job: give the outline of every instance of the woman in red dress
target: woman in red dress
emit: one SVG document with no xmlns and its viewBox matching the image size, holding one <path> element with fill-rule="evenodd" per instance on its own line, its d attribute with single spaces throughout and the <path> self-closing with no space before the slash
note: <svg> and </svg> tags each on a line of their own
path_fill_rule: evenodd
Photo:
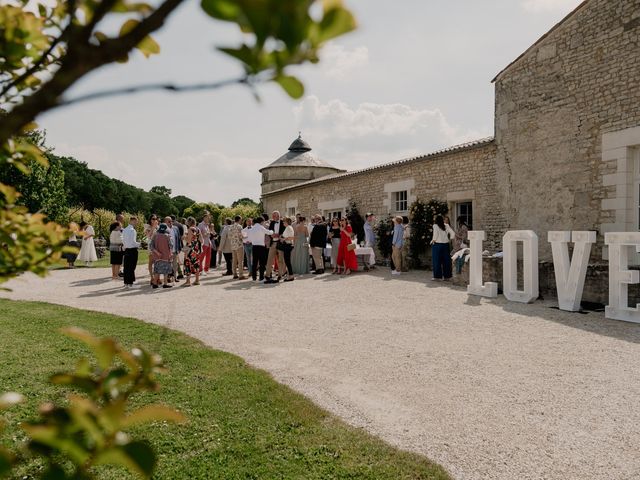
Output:
<svg viewBox="0 0 640 480">
<path fill-rule="evenodd" d="M 346 218 L 342 218 L 340 221 L 340 242 L 338 252 L 337 261 L 338 275 L 344 271 L 344 274 L 350 274 L 353 270 L 357 270 L 357 260 L 355 250 L 351 250 L 347 247 L 353 243 L 351 237 L 353 230 Z"/>
</svg>

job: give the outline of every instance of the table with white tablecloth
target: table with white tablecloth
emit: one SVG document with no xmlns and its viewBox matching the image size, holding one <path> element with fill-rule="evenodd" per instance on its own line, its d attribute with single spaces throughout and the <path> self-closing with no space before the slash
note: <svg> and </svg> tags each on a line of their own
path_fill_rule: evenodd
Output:
<svg viewBox="0 0 640 480">
<path fill-rule="evenodd" d="M 375 253 L 373 247 L 364 247 L 357 245 L 355 252 L 357 258 L 361 261 L 364 266 L 371 266 L 375 265 Z M 327 245 L 323 253 L 325 258 L 330 258 L 332 249 L 331 245 Z"/>
</svg>

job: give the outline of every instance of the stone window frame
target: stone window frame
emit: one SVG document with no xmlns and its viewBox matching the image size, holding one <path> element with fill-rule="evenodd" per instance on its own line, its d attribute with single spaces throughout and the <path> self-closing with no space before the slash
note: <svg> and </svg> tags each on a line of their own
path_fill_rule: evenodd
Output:
<svg viewBox="0 0 640 480">
<path fill-rule="evenodd" d="M 285 206 L 285 215 L 291 217 L 291 216 L 295 217 L 295 216 L 298 212 L 298 201 L 299 200 L 296 199 L 292 200 L 287 200 Z M 292 208 L 293 210 L 293 214 L 289 213 Z"/>
<path fill-rule="evenodd" d="M 399 191 L 393 192 L 393 200 L 394 208 L 396 212 L 408 212 L 408 191 L 406 190 Z M 404 206 L 406 208 L 401 208 Z"/>
<path fill-rule="evenodd" d="M 327 214 L 332 212 L 341 211 L 342 217 L 346 215 L 347 210 L 349 207 L 349 200 L 345 198 L 340 199 L 322 202 L 318 202 L 318 208 L 322 213 L 322 215 L 328 218 Z"/>
<path fill-rule="evenodd" d="M 447 192 L 447 202 L 449 209 L 449 213 L 450 219 L 453 224 L 452 227 L 457 228 L 457 206 L 461 203 L 471 203 L 473 227 L 476 227 L 477 220 L 476 215 L 477 211 L 477 207 L 475 199 L 475 190 L 468 190 L 464 191 Z"/>
<path fill-rule="evenodd" d="M 601 224 L 601 233 L 621 231 L 633 231 L 637 229 L 637 211 L 634 200 L 634 157 L 635 153 L 640 146 L 640 126 L 615 132 L 605 133 L 602 137 L 602 161 L 616 164 L 616 173 L 602 175 L 602 186 L 615 186 L 615 196 L 601 200 L 601 210 L 613 210 L 615 214 L 615 222 Z"/>
<path fill-rule="evenodd" d="M 384 184 L 384 190 L 383 207 L 386 207 L 388 213 L 402 214 L 406 214 L 412 203 L 416 201 L 415 190 L 415 179 L 411 178 L 405 180 Z M 399 211 L 395 209 L 396 205 L 395 202 L 396 198 L 395 193 L 405 191 L 407 192 L 407 210 L 403 211 Z"/>
<path fill-rule="evenodd" d="M 601 209 L 615 212 L 615 221 L 608 223 L 602 223 L 599 228 L 602 235 L 608 232 L 617 232 L 638 231 L 638 222 L 640 202 L 637 198 L 637 191 L 640 187 L 640 172 L 636 173 L 635 160 L 637 153 L 640 149 L 640 126 L 638 126 L 602 134 L 602 160 L 605 165 L 612 164 L 616 167 L 615 173 L 602 175 L 602 186 L 607 187 L 615 187 L 615 191 L 611 197 L 601 200 Z M 604 260 L 608 260 L 608 249 L 604 245 L 602 255 Z"/>
</svg>

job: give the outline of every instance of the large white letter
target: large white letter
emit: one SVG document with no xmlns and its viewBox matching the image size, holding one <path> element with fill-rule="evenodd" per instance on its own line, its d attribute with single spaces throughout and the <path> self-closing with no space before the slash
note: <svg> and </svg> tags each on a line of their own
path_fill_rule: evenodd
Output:
<svg viewBox="0 0 640 480">
<path fill-rule="evenodd" d="M 554 270 L 557 290 L 559 309 L 569 311 L 579 311 L 585 281 L 591 246 L 596 240 L 596 231 L 548 231 L 548 240 L 552 246 Z M 575 243 L 571 261 L 569 261 L 568 243 L 571 239 Z"/>
<path fill-rule="evenodd" d="M 636 251 L 640 251 L 640 232 L 617 232 L 615 233 L 605 233 L 605 243 L 609 248 L 609 305 L 605 307 L 605 317 L 620 320 L 634 322 L 640 322 L 640 311 L 637 304 L 635 309 L 628 307 L 628 285 L 638 283 L 640 275 L 637 270 L 632 271 L 627 269 L 630 247 L 635 247 Z"/>
<path fill-rule="evenodd" d="M 469 284 L 467 288 L 468 294 L 476 295 L 486 297 L 497 297 L 498 284 L 494 282 L 488 282 L 483 285 L 482 265 L 483 267 L 482 250 L 482 243 L 485 238 L 485 231 L 468 231 L 468 237 L 470 244 L 470 249 Z"/>
<path fill-rule="evenodd" d="M 538 238 L 535 232 L 528 230 L 522 231 L 510 231 L 505 234 L 503 238 L 503 249 L 504 253 L 503 272 L 503 291 L 506 298 L 511 301 L 523 303 L 530 303 L 534 301 L 539 297 L 538 268 Z M 522 241 L 523 245 L 524 291 L 517 290 L 517 243 Z"/>
</svg>

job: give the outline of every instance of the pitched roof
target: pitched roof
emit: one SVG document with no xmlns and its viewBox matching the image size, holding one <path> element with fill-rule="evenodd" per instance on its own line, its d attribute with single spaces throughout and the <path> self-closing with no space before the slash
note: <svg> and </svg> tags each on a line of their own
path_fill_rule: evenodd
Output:
<svg viewBox="0 0 640 480">
<path fill-rule="evenodd" d="M 572 17 L 587 4 L 591 0 L 585 0 L 580 4 L 559 22 L 543 35 L 520 55 L 499 72 L 491 81 L 493 83 L 497 80 L 508 70 L 513 66 L 528 53 L 536 47 L 548 37 L 551 33 L 555 31 Z"/>
<path fill-rule="evenodd" d="M 402 159 L 387 163 L 352 171 L 327 175 L 311 180 L 290 186 L 271 191 L 262 195 L 264 197 L 277 193 L 314 184 L 346 177 L 357 175 L 375 170 L 392 167 L 443 155 L 446 154 L 468 150 L 488 145 L 494 142 L 494 137 L 488 137 L 445 148 L 426 154 Z"/>
<path fill-rule="evenodd" d="M 267 166 L 259 170 L 261 173 L 264 169 L 276 167 L 316 167 L 335 168 L 326 162 L 318 158 L 316 154 L 311 152 L 312 149 L 308 143 L 301 138 L 300 134 L 291 144 L 287 152 L 281 156 L 276 160 Z"/>
</svg>

